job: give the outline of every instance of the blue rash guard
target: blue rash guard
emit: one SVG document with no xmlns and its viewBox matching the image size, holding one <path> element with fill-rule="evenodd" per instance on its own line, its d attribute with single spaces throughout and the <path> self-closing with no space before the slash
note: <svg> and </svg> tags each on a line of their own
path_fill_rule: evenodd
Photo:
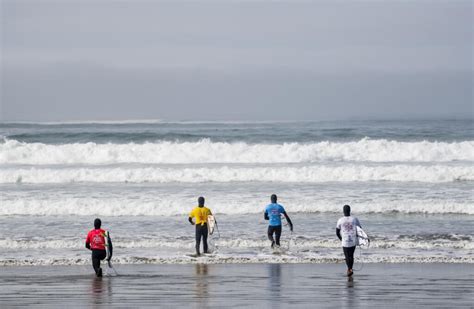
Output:
<svg viewBox="0 0 474 309">
<path fill-rule="evenodd" d="M 269 204 L 266 208 L 265 211 L 269 218 L 269 225 L 272 226 L 281 226 L 281 214 L 285 213 L 285 209 L 281 205 L 276 203 L 271 203 L 273 204 Z"/>
</svg>

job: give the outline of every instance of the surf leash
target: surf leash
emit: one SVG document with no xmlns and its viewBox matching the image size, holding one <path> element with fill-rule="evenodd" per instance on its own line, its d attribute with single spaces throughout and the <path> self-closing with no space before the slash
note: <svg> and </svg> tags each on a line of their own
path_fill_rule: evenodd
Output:
<svg viewBox="0 0 474 309">
<path fill-rule="evenodd" d="M 119 275 L 115 268 L 113 266 L 110 260 L 108 262 L 107 260 L 108 267 L 113 270 L 114 274 L 117 276 Z"/>
<path fill-rule="evenodd" d="M 296 237 L 294 236 L 294 232 L 290 230 L 290 238 L 288 242 L 288 249 L 286 250 L 290 251 L 291 242 L 293 242 L 293 245 L 296 246 Z"/>
<path fill-rule="evenodd" d="M 217 237 L 215 241 L 214 242 L 213 240 L 215 249 L 213 253 L 217 253 L 219 248 L 217 243 L 220 239 L 221 235 L 220 236 L 220 232 L 217 221 L 215 221 L 215 224 L 217 232 Z"/>
<path fill-rule="evenodd" d="M 291 242 L 293 238 L 293 231 L 290 231 L 290 238 L 288 242 L 288 245 L 287 250 L 290 251 L 291 243 Z"/>
<path fill-rule="evenodd" d="M 283 226 L 287 226 L 290 230 L 290 238 L 288 242 L 287 250 L 289 251 L 290 250 L 291 242 L 292 240 L 295 245 L 296 245 L 296 241 L 292 230 L 285 216 L 281 215 L 282 224 Z"/>
<path fill-rule="evenodd" d="M 359 249 L 359 256 L 358 260 L 361 262 L 357 263 L 361 266 L 357 269 L 353 268 L 354 271 L 361 271 L 363 269 L 364 265 L 364 263 L 362 259 L 363 251 L 365 251 L 369 249 L 370 247 L 370 238 L 367 237 L 367 247 L 360 245 L 360 244 L 358 245 Z"/>
</svg>

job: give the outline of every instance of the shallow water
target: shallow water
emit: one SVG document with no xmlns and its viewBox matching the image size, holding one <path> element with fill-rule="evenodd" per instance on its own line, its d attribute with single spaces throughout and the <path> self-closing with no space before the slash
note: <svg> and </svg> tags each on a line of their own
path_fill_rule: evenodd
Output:
<svg viewBox="0 0 474 309">
<path fill-rule="evenodd" d="M 312 263 L 337 262 L 343 259 L 341 248 L 335 234 L 335 225 L 338 218 L 338 214 L 318 213 L 291 214 L 295 228 L 292 234 L 286 225 L 283 231 L 282 241 L 283 255 L 274 255 L 269 247 L 270 243 L 266 237 L 266 223 L 261 215 L 217 215 L 219 230 L 209 239 L 213 254 L 197 260 L 186 255 L 194 252 L 194 227 L 187 222 L 187 216 L 157 217 L 146 216 L 128 217 L 107 217 L 103 218 L 105 228 L 110 229 L 114 245 L 114 263 L 260 263 L 265 262 Z M 474 263 L 474 248 L 472 238 L 474 234 L 474 225 L 470 216 L 455 214 L 435 215 L 390 213 L 392 214 L 364 214 L 358 217 L 372 240 L 369 248 L 356 250 L 356 255 L 362 262 L 423 262 Z M 0 218 L 0 246 L 2 253 L 0 260 L 1 265 L 11 265 L 88 264 L 89 251 L 84 248 L 84 242 L 92 217 L 70 216 L 10 216 Z M 22 229 L 10 229 L 13 222 Z"/>
</svg>

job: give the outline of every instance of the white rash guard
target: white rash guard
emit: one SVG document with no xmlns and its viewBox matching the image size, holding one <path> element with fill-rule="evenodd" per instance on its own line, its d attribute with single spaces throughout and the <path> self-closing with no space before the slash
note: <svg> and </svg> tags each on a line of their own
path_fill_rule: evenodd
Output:
<svg viewBox="0 0 474 309">
<path fill-rule="evenodd" d="M 336 228 L 341 230 L 340 231 L 342 239 L 341 243 L 343 247 L 355 247 L 358 243 L 356 226 L 361 227 L 359 220 L 355 217 L 349 216 L 345 216 L 340 218 L 337 222 Z"/>
</svg>

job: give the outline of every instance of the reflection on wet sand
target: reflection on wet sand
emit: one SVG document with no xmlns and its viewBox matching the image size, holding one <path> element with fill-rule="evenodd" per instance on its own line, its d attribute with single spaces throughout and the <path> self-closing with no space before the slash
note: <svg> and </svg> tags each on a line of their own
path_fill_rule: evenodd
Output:
<svg viewBox="0 0 474 309">
<path fill-rule="evenodd" d="M 195 264 L 195 275 L 196 275 L 195 279 L 196 283 L 195 288 L 195 298 L 197 302 L 199 308 L 204 308 L 208 307 L 209 296 L 208 267 L 210 267 L 206 264 Z"/>
<path fill-rule="evenodd" d="M 270 300 L 271 306 L 272 308 L 281 306 L 280 305 L 281 291 L 281 264 L 277 263 L 279 264 L 269 264 L 268 266 L 269 274 L 268 278 L 269 282 L 268 281 L 268 286 L 270 293 Z"/>
<path fill-rule="evenodd" d="M 94 308 L 99 308 L 103 304 L 110 303 L 110 298 L 112 294 L 111 278 L 102 278 L 94 277 L 91 282 L 91 291 L 90 295 L 93 307 Z"/>
<path fill-rule="evenodd" d="M 354 286 L 354 279 L 351 275 L 349 278 L 348 276 L 347 287 L 349 288 L 353 288 Z"/>
<path fill-rule="evenodd" d="M 343 308 L 354 308 L 354 306 L 357 301 L 357 296 L 355 292 L 355 284 L 354 277 L 351 276 L 347 278 L 346 287 L 344 290 L 343 294 L 345 301 Z"/>
</svg>

